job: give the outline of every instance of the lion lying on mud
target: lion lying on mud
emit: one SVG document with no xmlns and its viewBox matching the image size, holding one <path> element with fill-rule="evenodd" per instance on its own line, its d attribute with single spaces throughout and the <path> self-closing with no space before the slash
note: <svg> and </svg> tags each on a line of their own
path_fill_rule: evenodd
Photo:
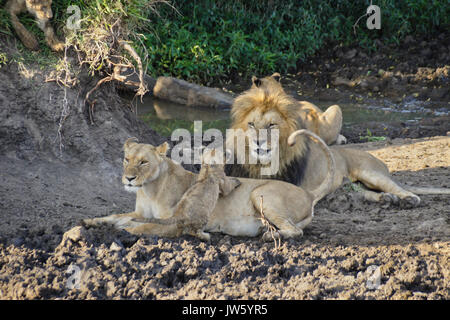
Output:
<svg viewBox="0 0 450 320">
<path fill-rule="evenodd" d="M 327 160 L 327 174 L 317 188 L 307 191 L 292 184 L 276 180 L 252 179 L 244 178 L 240 179 L 241 185 L 230 192 L 227 196 L 219 197 L 204 229 L 208 232 L 220 232 L 235 236 L 257 236 L 264 228 L 259 216 L 262 209 L 266 219 L 278 229 L 278 235 L 284 238 L 297 237 L 303 235 L 303 228 L 312 221 L 314 205 L 329 192 L 331 182 L 335 169 L 335 162 L 326 144 L 316 135 L 306 130 L 295 132 L 290 142 L 295 143 L 296 136 L 305 134 L 315 139 L 324 152 Z M 102 224 L 111 224 L 117 228 L 124 229 L 133 234 L 142 235 L 156 235 L 170 237 L 175 237 L 179 235 L 177 224 L 166 225 L 146 222 L 145 219 L 166 219 L 174 216 L 174 210 L 182 197 L 197 181 L 197 175 L 187 170 L 166 156 L 168 149 L 167 142 L 157 147 L 146 144 L 140 144 L 129 138 L 124 145 L 124 171 L 122 181 L 127 190 L 136 192 L 136 202 L 135 211 L 123 214 L 116 214 L 104 217 L 83 220 L 84 226 L 98 226 Z M 272 234 L 267 232 L 263 236 L 263 240 L 272 240 Z M 261 209 L 261 198 L 265 200 Z M 208 197 L 209 193 L 198 197 Z"/>
<path fill-rule="evenodd" d="M 205 151 L 202 156 L 202 166 L 195 182 L 184 194 L 173 210 L 174 213 L 172 217 L 167 219 L 134 219 L 134 221 L 145 222 L 149 222 L 167 225 L 174 224 L 177 226 L 177 231 L 175 236 L 180 236 L 184 234 L 195 236 L 202 240 L 206 241 L 210 241 L 210 235 L 204 230 L 216 205 L 220 195 L 227 196 L 231 191 L 240 186 L 241 182 L 237 178 L 227 177 L 224 172 L 224 166 L 223 162 L 218 160 L 213 149 Z"/>
<path fill-rule="evenodd" d="M 232 122 L 231 129 L 242 133 L 248 157 L 256 157 L 260 162 L 246 162 L 242 164 L 230 164 L 226 166 L 226 172 L 228 176 L 265 179 L 269 178 L 286 181 L 301 187 L 306 190 L 314 190 L 325 178 L 329 174 L 327 162 L 316 144 L 309 143 L 308 139 L 300 137 L 294 147 L 288 147 L 287 138 L 295 131 L 307 127 L 299 113 L 298 102 L 281 90 L 278 81 L 266 81 L 263 85 L 255 86 L 243 93 L 235 99 L 231 110 Z M 336 171 L 333 175 L 330 192 L 336 190 L 342 183 L 344 178 L 348 178 L 352 181 L 360 181 L 368 188 L 373 190 L 364 190 L 363 195 L 366 200 L 378 202 L 391 202 L 406 207 L 414 207 L 420 204 L 420 198 L 412 192 L 419 194 L 450 194 L 450 189 L 440 188 L 434 188 L 402 187 L 391 179 L 387 166 L 383 162 L 366 152 L 340 146 L 330 146 L 331 151 L 336 162 Z M 279 133 L 279 143 L 272 147 L 270 139 L 258 138 L 255 142 L 247 135 L 247 131 L 273 130 L 277 129 Z M 277 173 L 270 175 L 262 175 L 262 169 L 267 169 L 267 159 L 271 158 L 276 150 L 279 155 L 279 169 Z M 227 145 L 234 145 L 236 141 L 227 141 Z M 226 139 L 239 139 L 235 135 Z"/>
<path fill-rule="evenodd" d="M 305 128 L 315 133 L 325 141 L 328 145 L 337 144 L 343 144 L 347 142 L 346 138 L 340 134 L 342 127 L 342 122 L 343 120 L 341 108 L 337 105 L 333 105 L 327 108 L 325 112 L 313 104 L 307 101 L 297 101 L 298 116 Z M 272 90 L 279 90 L 282 94 L 286 94 L 280 82 L 281 77 L 279 73 L 275 73 L 270 76 L 259 78 L 255 76 L 252 77 L 252 88 L 259 88 L 263 89 L 268 88 Z"/>
</svg>

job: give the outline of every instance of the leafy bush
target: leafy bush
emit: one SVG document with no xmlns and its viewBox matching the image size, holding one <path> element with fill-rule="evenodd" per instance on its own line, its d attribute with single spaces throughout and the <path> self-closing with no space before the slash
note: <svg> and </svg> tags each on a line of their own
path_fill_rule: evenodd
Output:
<svg viewBox="0 0 450 320">
<path fill-rule="evenodd" d="M 380 39 L 389 43 L 397 43 L 408 34 L 427 33 L 445 28 L 450 23 L 450 8 L 444 1 L 434 0 L 381 0 L 376 3 L 381 9 L 382 30 L 367 30 L 365 16 L 361 19 L 354 34 L 353 27 L 358 18 L 365 14 L 370 1 L 349 1 L 329 0 L 325 1 L 303 0 L 269 0 L 251 1 L 247 0 L 227 1 L 200 0 L 192 1 L 176 0 L 171 2 L 178 11 L 165 7 L 159 14 L 160 19 L 153 19 L 152 33 L 146 35 L 145 44 L 149 53 L 149 71 L 156 75 L 165 74 L 206 83 L 229 78 L 240 74 L 247 76 L 254 74 L 262 75 L 277 71 L 286 72 L 295 70 L 298 64 L 330 42 L 348 45 L 355 44 L 370 50 L 376 50 L 375 39 Z"/>
</svg>

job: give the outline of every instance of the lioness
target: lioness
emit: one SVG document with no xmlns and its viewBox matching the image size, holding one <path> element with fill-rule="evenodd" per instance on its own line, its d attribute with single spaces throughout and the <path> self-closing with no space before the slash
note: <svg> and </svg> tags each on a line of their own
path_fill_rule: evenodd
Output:
<svg viewBox="0 0 450 320">
<path fill-rule="evenodd" d="M 58 40 L 50 23 L 50 19 L 54 16 L 51 8 L 52 0 L 9 0 L 5 6 L 6 11 L 10 14 L 12 26 L 23 43 L 29 50 L 38 50 L 39 48 L 38 42 L 34 36 L 27 30 L 19 20 L 17 16 L 18 15 L 23 12 L 28 12 L 35 16 L 39 28 L 44 32 L 46 41 L 50 48 L 54 51 L 60 51 L 64 49 L 64 43 Z"/>
<path fill-rule="evenodd" d="M 228 196 L 219 198 L 205 228 L 206 232 L 221 232 L 235 236 L 256 236 L 262 231 L 263 225 L 260 219 L 260 210 L 263 210 L 266 219 L 278 229 L 278 235 L 285 238 L 301 236 L 303 232 L 303 228 L 311 222 L 313 215 L 313 207 L 317 201 L 329 192 L 331 182 L 335 169 L 334 160 L 326 144 L 316 135 L 306 130 L 302 130 L 294 135 L 305 134 L 316 140 L 325 153 L 328 164 L 328 173 L 318 187 L 309 192 L 292 184 L 275 180 L 249 179 L 240 179 L 241 185 L 232 191 Z M 177 226 L 143 222 L 139 220 L 144 219 L 160 218 L 165 219 L 174 216 L 174 209 L 188 189 L 196 183 L 197 175 L 184 169 L 181 165 L 167 157 L 168 143 L 156 147 L 146 144 L 140 144 L 130 138 L 124 145 L 124 171 L 122 181 L 126 190 L 136 192 L 136 206 L 134 212 L 122 214 L 116 214 L 104 217 L 83 220 L 85 226 L 96 226 L 106 223 L 112 224 L 116 227 L 137 235 L 146 234 L 174 237 L 178 235 Z M 272 234 L 266 232 L 263 236 L 263 240 L 272 240 Z M 202 195 L 193 199 L 200 202 Z M 264 204 L 261 209 L 261 196 L 264 200 Z"/>
<path fill-rule="evenodd" d="M 340 132 L 342 128 L 342 122 L 343 120 L 341 108 L 337 105 L 332 105 L 324 112 L 315 105 L 307 101 L 297 101 L 298 115 L 305 128 L 317 134 L 329 145 L 336 143 L 337 144 L 343 144 L 347 142 L 347 140 Z M 287 95 L 280 83 L 281 77 L 279 73 L 275 73 L 270 76 L 259 78 L 255 76 L 252 77 L 252 88 L 256 88 L 267 89 L 273 91 L 280 91 L 282 94 Z"/>
<path fill-rule="evenodd" d="M 269 165 L 263 165 L 264 161 L 254 164 L 247 162 L 243 164 L 231 164 L 226 166 L 226 172 L 228 176 L 257 178 L 264 179 L 270 178 L 289 182 L 308 190 L 316 188 L 325 178 L 329 174 L 327 160 L 323 155 L 317 144 L 312 144 L 304 137 L 300 137 L 294 147 L 287 147 L 287 137 L 295 131 L 306 127 L 302 119 L 298 117 L 298 105 L 297 101 L 282 91 L 272 86 L 252 88 L 244 92 L 234 100 L 231 112 L 232 120 L 231 128 L 237 132 L 241 132 L 244 137 L 249 156 L 257 154 L 259 159 L 271 157 L 275 150 L 279 150 L 279 171 L 270 176 L 262 175 L 263 170 Z M 420 198 L 412 192 L 420 194 L 450 194 L 450 189 L 440 188 L 421 188 L 408 186 L 402 187 L 391 179 L 387 165 L 367 152 L 340 146 L 330 146 L 331 151 L 336 161 L 336 171 L 333 175 L 331 191 L 336 190 L 342 183 L 345 177 L 353 181 L 360 181 L 368 188 L 373 190 L 363 190 L 363 196 L 370 201 L 379 201 L 397 203 L 404 207 L 414 207 L 420 203 Z M 254 130 L 259 131 L 263 129 L 270 131 L 276 128 L 279 132 L 279 144 L 273 147 L 269 139 L 252 141 L 246 133 Z M 237 139 L 231 135 L 230 139 Z M 229 141 L 227 135 L 227 146 Z M 239 155 L 235 154 L 235 158 Z"/>
<path fill-rule="evenodd" d="M 211 154 L 215 150 L 206 150 L 202 157 L 202 164 L 201 169 L 194 184 L 186 191 L 174 209 L 174 213 L 173 217 L 166 219 L 144 219 L 140 220 L 134 219 L 134 221 L 145 222 L 150 222 L 167 225 L 174 224 L 177 226 L 177 231 L 176 236 L 180 236 L 184 234 L 195 236 L 205 241 L 209 241 L 210 237 L 209 233 L 205 232 L 204 229 L 216 205 L 220 195 L 226 196 L 242 183 L 236 178 L 227 177 L 224 172 L 224 165 L 217 161 L 218 159 Z"/>
</svg>

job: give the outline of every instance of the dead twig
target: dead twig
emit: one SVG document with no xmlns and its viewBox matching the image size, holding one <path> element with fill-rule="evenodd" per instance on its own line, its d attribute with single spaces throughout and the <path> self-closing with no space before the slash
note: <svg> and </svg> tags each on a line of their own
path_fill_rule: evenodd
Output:
<svg viewBox="0 0 450 320">
<path fill-rule="evenodd" d="M 277 232 L 275 226 L 265 217 L 263 209 L 263 197 L 261 194 L 260 199 L 260 215 L 261 215 L 260 219 L 264 227 L 270 232 L 271 236 L 274 241 L 275 246 L 275 250 L 279 250 L 277 249 L 281 247 L 281 239 L 279 236 L 277 237 L 275 235 Z M 278 238 L 278 242 L 277 244 L 277 240 L 276 238 Z"/>
<path fill-rule="evenodd" d="M 136 62 L 138 66 L 139 76 L 139 85 L 138 90 L 135 94 L 141 96 L 141 100 L 143 96 L 143 95 L 148 92 L 148 89 L 144 81 L 144 74 L 143 67 L 141 59 L 134 49 L 130 46 L 130 44 L 122 40 L 118 41 L 124 49 L 131 55 Z"/>
<path fill-rule="evenodd" d="M 143 67 L 141 59 L 134 49 L 132 48 L 130 44 L 123 40 L 118 40 L 119 44 L 137 63 L 139 82 L 127 81 L 127 76 L 121 74 L 122 68 L 128 68 L 132 69 L 136 72 L 135 66 L 129 61 L 125 57 L 118 55 L 111 56 L 111 59 L 107 59 L 108 64 L 110 64 L 113 68 L 113 72 L 109 75 L 102 79 L 98 81 L 94 88 L 93 88 L 86 94 L 85 99 L 85 103 L 88 103 L 90 106 L 90 114 L 91 124 L 93 124 L 93 109 L 95 102 L 89 100 L 90 95 L 100 87 L 103 83 L 113 81 L 113 80 L 121 82 L 127 85 L 132 85 L 138 87 L 136 94 L 142 98 L 148 91 L 147 85 L 144 80 L 144 74 Z M 118 61 L 111 61 L 116 60 Z"/>
<path fill-rule="evenodd" d="M 64 97 L 62 102 L 62 106 L 61 113 L 58 126 L 57 136 L 59 139 L 59 145 L 60 153 L 62 153 L 62 149 L 64 148 L 62 132 L 64 123 L 70 113 L 70 108 L 68 103 L 67 94 L 67 88 L 70 88 L 75 85 L 77 79 L 71 77 L 69 65 L 67 61 L 67 45 L 64 52 L 64 66 L 63 70 L 65 71 L 65 76 L 64 81 L 60 79 L 61 74 L 58 74 L 55 81 L 60 85 L 64 85 Z M 46 81 L 47 83 L 47 78 Z"/>
</svg>

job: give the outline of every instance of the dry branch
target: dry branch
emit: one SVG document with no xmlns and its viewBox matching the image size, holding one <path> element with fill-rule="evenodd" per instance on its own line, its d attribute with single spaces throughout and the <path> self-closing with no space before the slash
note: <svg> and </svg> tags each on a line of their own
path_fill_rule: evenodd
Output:
<svg viewBox="0 0 450 320">
<path fill-rule="evenodd" d="M 263 225 L 270 233 L 275 245 L 275 250 L 279 250 L 277 249 L 281 247 L 281 239 L 274 225 L 265 217 L 263 209 L 263 197 L 261 194 L 260 199 L 260 215 L 261 215 L 260 219 Z M 277 241 L 277 237 L 278 239 L 278 244 Z"/>
</svg>

